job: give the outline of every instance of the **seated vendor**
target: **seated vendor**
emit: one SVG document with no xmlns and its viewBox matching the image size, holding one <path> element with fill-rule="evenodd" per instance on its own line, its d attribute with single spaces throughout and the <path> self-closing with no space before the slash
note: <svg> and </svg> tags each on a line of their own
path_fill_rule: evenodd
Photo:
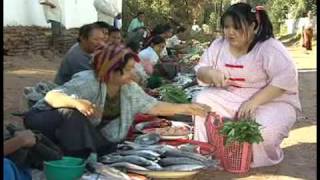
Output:
<svg viewBox="0 0 320 180">
<path fill-rule="evenodd" d="M 168 55 L 167 47 L 165 46 L 162 51 L 159 55 L 159 63 L 155 66 L 156 74 L 169 80 L 173 79 L 177 74 L 180 70 L 179 65 L 177 62 L 177 57 L 173 55 Z M 153 37 L 157 36 L 161 36 L 162 37 L 167 41 L 167 39 L 171 38 L 173 34 L 173 30 L 171 26 L 168 24 L 158 24 L 153 30 L 151 34 L 153 34 L 145 44 L 149 44 Z"/>
<path fill-rule="evenodd" d="M 181 51 L 185 53 L 186 53 L 185 47 L 186 49 L 188 45 L 185 41 L 180 40 L 179 36 L 181 36 L 184 32 L 185 34 L 186 29 L 185 28 L 181 26 L 181 27 L 179 26 L 173 36 L 168 39 L 167 38 L 166 45 L 168 52 L 169 55 L 174 54 L 175 51 L 176 53 Z"/>
<path fill-rule="evenodd" d="M 73 75 L 78 72 L 91 69 L 90 63 L 92 56 L 92 54 L 96 48 L 104 44 L 104 42 L 106 39 L 104 31 L 104 28 L 101 28 L 101 25 L 95 24 L 88 24 L 80 27 L 79 34 L 78 43 L 72 46 L 66 54 L 60 65 L 55 78 L 54 83 L 61 85 L 70 80 Z"/>
<path fill-rule="evenodd" d="M 159 61 L 159 56 L 165 46 L 165 39 L 160 36 L 156 36 L 151 39 L 151 40 L 147 46 L 139 52 L 138 53 L 138 59 L 139 59 L 135 66 L 135 69 L 137 77 L 135 78 L 139 85 L 145 88 L 146 86 L 147 79 L 154 73 L 154 67 Z M 131 46 L 135 45 L 137 46 L 139 45 L 133 42 L 132 42 L 128 44 Z M 133 48 L 136 49 L 138 48 Z"/>
<path fill-rule="evenodd" d="M 14 136 L 12 137 L 6 128 L 4 128 L 4 144 L 3 151 L 4 155 L 3 164 L 3 179 L 6 180 L 30 180 L 32 179 L 31 174 L 31 170 L 26 167 L 24 167 L 17 165 L 14 161 L 7 157 L 5 157 L 15 152 L 21 148 L 26 148 L 34 146 L 36 143 L 36 139 L 34 134 L 29 130 L 25 130 L 17 132 L 16 132 Z"/>
<path fill-rule="evenodd" d="M 251 119 L 262 125 L 261 132 L 264 142 L 252 144 L 253 158 L 251 167 L 271 166 L 280 163 L 284 157 L 284 153 L 280 146 L 283 141 L 289 134 L 290 129 L 294 124 L 296 120 L 296 111 L 301 109 L 299 98 L 297 69 L 292 58 L 285 47 L 281 42 L 274 38 L 272 25 L 265 10 L 261 7 L 253 8 L 247 3 L 238 3 L 228 7 L 221 19 L 221 25 L 223 29 L 223 37 L 217 38 L 203 54 L 199 63 L 195 68 L 197 75 L 200 84 L 205 85 L 209 87 L 201 91 L 194 100 L 193 102 L 204 103 L 210 106 L 214 112 L 223 117 L 234 119 Z M 199 141 L 208 142 L 205 118 L 197 116 L 195 119 L 194 139 Z"/>
<path fill-rule="evenodd" d="M 45 98 L 36 103 L 30 111 L 25 116 L 24 123 L 27 128 L 38 130 L 58 144 L 66 155 L 82 157 L 87 157 L 90 152 L 94 151 L 100 154 L 105 154 L 114 151 L 117 144 L 124 141 L 133 122 L 136 113 L 144 113 L 154 115 L 171 116 L 177 114 L 196 115 L 201 117 L 205 117 L 209 110 L 208 106 L 197 104 L 175 104 L 162 102 L 146 94 L 141 87 L 131 80 L 133 71 L 135 66 L 134 53 L 123 45 L 107 44 L 106 46 L 98 50 L 93 60 L 93 70 L 82 71 L 74 75 L 71 80 L 47 93 Z"/>
</svg>

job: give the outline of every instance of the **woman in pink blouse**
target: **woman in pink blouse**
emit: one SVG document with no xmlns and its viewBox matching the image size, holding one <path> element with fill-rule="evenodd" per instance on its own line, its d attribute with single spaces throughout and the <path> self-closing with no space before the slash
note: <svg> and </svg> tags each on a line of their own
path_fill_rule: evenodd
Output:
<svg viewBox="0 0 320 180">
<path fill-rule="evenodd" d="M 288 52 L 281 42 L 274 39 L 272 25 L 265 10 L 260 6 L 253 8 L 249 5 L 245 3 L 238 3 L 229 7 L 225 12 L 221 19 L 221 26 L 223 29 L 223 37 L 216 39 L 207 50 L 203 54 L 199 63 L 195 68 L 199 84 L 208 86 L 209 87 L 200 92 L 194 101 L 199 103 L 203 103 L 211 106 L 212 110 L 224 117 L 232 118 L 253 117 L 256 121 L 262 125 L 262 133 L 264 141 L 258 144 L 253 144 L 253 161 L 250 167 L 255 167 L 268 166 L 280 163 L 283 159 L 283 152 L 280 145 L 284 138 L 286 138 L 290 129 L 296 120 L 296 111 L 301 109 L 298 93 L 298 80 L 297 71 L 294 63 Z M 207 137 L 205 125 L 205 118 L 199 117 L 195 117 L 195 140 L 207 142 Z"/>
</svg>

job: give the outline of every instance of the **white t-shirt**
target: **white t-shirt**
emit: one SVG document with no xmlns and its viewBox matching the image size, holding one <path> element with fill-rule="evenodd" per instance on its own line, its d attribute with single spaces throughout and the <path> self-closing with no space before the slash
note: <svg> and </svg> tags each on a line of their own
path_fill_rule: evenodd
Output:
<svg viewBox="0 0 320 180">
<path fill-rule="evenodd" d="M 304 26 L 306 29 L 310 28 L 314 28 L 315 26 L 315 22 L 313 18 L 311 19 L 307 18 L 306 22 L 305 22 Z"/>
<path fill-rule="evenodd" d="M 178 35 L 175 35 L 173 36 L 166 41 L 166 45 L 168 48 L 172 48 L 180 44 L 181 44 L 182 41 L 176 36 Z"/>
<path fill-rule="evenodd" d="M 107 0 L 95 0 L 94 2 L 94 6 L 97 12 L 98 17 L 98 21 L 102 21 L 107 23 L 112 26 L 114 26 L 114 18 L 122 11 L 116 6 L 115 2 L 117 1 Z"/>
<path fill-rule="evenodd" d="M 152 65 L 158 64 L 156 63 L 159 61 L 159 57 L 155 50 L 151 47 L 149 46 L 148 48 L 144 49 L 140 52 L 139 53 L 138 55 L 142 62 L 143 61 L 151 61 L 149 62 L 153 64 Z"/>
<path fill-rule="evenodd" d="M 59 0 L 39 0 L 39 3 L 49 2 L 56 6 L 55 8 L 51 8 L 50 6 L 46 5 L 42 5 L 43 7 L 44 12 L 47 23 L 48 21 L 49 23 L 49 19 L 50 20 L 62 23 L 62 14 L 61 5 Z"/>
<path fill-rule="evenodd" d="M 192 31 L 196 32 L 200 32 L 201 30 L 200 26 L 196 24 L 192 25 Z"/>
</svg>

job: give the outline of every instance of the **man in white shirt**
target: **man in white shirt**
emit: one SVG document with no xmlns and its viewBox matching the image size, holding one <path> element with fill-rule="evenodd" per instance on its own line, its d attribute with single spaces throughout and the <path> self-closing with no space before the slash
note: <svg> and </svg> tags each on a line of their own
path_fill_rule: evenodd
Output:
<svg viewBox="0 0 320 180">
<path fill-rule="evenodd" d="M 121 19 L 121 10 L 116 7 L 115 1 L 111 0 L 95 0 L 94 2 L 94 6 L 97 12 L 98 17 L 98 21 L 103 21 L 107 23 L 111 26 L 114 26 L 114 23 L 115 19 Z"/>
<path fill-rule="evenodd" d="M 51 23 L 52 37 L 51 45 L 52 44 L 53 44 L 55 38 L 61 36 L 63 26 L 62 25 L 62 12 L 59 0 L 40 0 L 39 2 L 43 7 L 44 12 L 47 23 Z"/>
<path fill-rule="evenodd" d="M 185 28 L 181 26 L 180 28 L 180 25 L 177 29 L 175 34 L 170 38 L 166 40 L 166 46 L 169 51 L 168 52 L 169 55 L 175 54 L 174 52 L 182 50 L 187 47 L 186 41 L 183 41 L 179 39 L 179 36 L 183 34 L 186 30 Z"/>
</svg>

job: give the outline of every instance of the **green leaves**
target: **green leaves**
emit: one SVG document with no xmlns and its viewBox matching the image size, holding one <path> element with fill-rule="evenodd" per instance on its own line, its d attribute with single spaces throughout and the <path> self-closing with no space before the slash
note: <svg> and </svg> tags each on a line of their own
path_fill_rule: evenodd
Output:
<svg viewBox="0 0 320 180">
<path fill-rule="evenodd" d="M 236 141 L 240 143 L 247 142 L 251 144 L 254 143 L 259 143 L 263 141 L 263 139 L 260 131 L 260 127 L 261 125 L 253 120 L 249 119 L 241 119 L 243 120 L 233 121 L 229 121 L 225 122 L 223 127 L 220 131 L 221 135 L 225 136 L 226 140 L 225 143 L 228 144 Z"/>
<path fill-rule="evenodd" d="M 164 85 L 159 88 L 160 90 L 160 94 L 162 98 L 160 98 L 164 101 L 174 103 L 182 103 L 182 104 L 186 103 L 190 103 L 190 101 L 187 97 L 186 93 L 183 91 L 184 90 L 173 85 Z"/>
<path fill-rule="evenodd" d="M 161 77 L 159 76 L 152 75 L 149 79 L 148 77 L 147 83 L 147 87 L 152 89 L 160 87 L 162 85 L 162 81 L 163 81 Z"/>
</svg>

